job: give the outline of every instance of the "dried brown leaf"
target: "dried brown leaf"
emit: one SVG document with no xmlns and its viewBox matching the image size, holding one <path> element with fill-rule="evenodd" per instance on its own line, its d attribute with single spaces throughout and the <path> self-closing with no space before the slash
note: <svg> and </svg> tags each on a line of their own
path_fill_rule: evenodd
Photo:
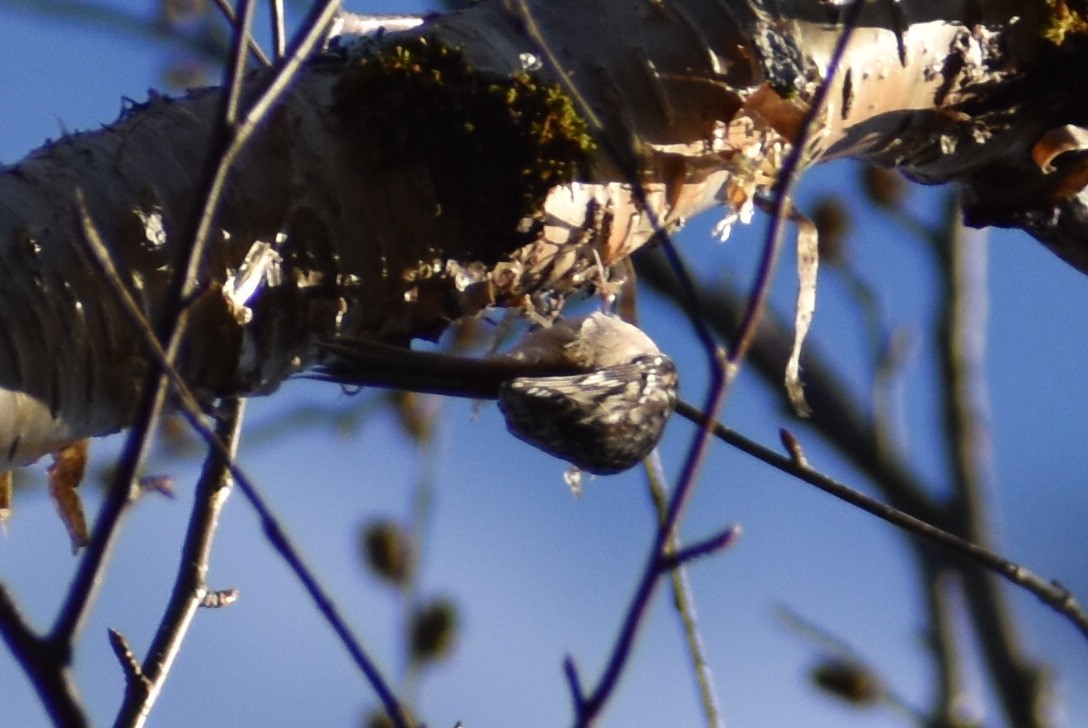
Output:
<svg viewBox="0 0 1088 728">
<path fill-rule="evenodd" d="M 86 468 L 89 440 L 84 439 L 53 453 L 53 463 L 48 469 L 49 491 L 72 542 L 73 553 L 89 543 L 89 534 L 82 504 L 76 489 L 82 481 Z"/>
<path fill-rule="evenodd" d="M 13 475 L 11 471 L 0 473 L 0 530 L 6 531 L 7 523 L 11 516 L 13 507 Z"/>
</svg>

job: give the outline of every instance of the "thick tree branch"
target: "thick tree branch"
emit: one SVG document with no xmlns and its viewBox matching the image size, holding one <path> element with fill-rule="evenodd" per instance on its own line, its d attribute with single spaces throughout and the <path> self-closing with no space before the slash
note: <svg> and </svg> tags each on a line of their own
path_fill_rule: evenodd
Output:
<svg viewBox="0 0 1088 728">
<path fill-rule="evenodd" d="M 436 335 L 449 321 L 494 305 L 530 306 L 528 295 L 561 296 L 604 281 L 603 271 L 657 234 L 710 207 L 726 204 L 726 223 L 747 214 L 757 194 L 770 192 L 810 113 L 821 132 L 800 147 L 805 161 L 848 155 L 899 166 L 921 180 L 962 182 L 973 220 L 1022 225 L 1046 240 L 1073 234 L 1080 174 L 1076 127 L 1084 116 L 1081 95 L 1068 93 L 1083 66 L 1078 36 L 1046 39 L 1053 19 L 1045 3 L 978 2 L 965 9 L 923 0 L 864 6 L 857 34 L 844 49 L 841 73 L 825 86 L 845 10 L 802 2 L 778 2 L 772 19 L 758 3 L 693 0 L 640 4 L 486 0 L 464 11 L 434 18 L 412 30 L 363 41 L 308 62 L 246 151 L 224 155 L 231 175 L 218 178 L 228 198 L 201 226 L 213 246 L 189 305 L 197 336 L 184 347 L 181 369 L 203 398 L 265 393 L 316 360 L 315 340 L 344 334 L 395 343 Z M 95 296 L 94 284 L 80 270 L 72 193 L 84 189 L 90 214 L 107 233 L 154 322 L 168 309 L 168 288 L 200 186 L 193 161 L 209 154 L 222 99 L 210 89 L 175 101 L 155 96 L 103 131 L 61 139 L 0 174 L 0 330 L 5 338 L 0 377 L 0 467 L 26 463 L 77 438 L 132 425 L 146 360 L 114 311 L 82 312 Z M 255 114 L 289 75 L 273 69 L 250 74 L 238 98 L 256 104 Z M 516 99 L 505 119 L 486 100 L 494 87 Z M 1075 262 L 1088 257 L 1071 243 L 1058 251 Z M 27 366 L 48 353 L 56 369 Z M 35 311 L 30 328 L 9 313 Z M 654 26 L 652 42 L 637 28 Z M 595 119 L 596 143 L 585 129 Z"/>
</svg>

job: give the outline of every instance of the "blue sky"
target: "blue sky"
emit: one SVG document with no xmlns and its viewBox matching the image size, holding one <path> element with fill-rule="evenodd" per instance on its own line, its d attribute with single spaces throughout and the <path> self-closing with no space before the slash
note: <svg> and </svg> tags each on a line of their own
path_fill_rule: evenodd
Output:
<svg viewBox="0 0 1088 728">
<path fill-rule="evenodd" d="M 399 602 L 358 565 L 357 527 L 374 516 L 408 517 L 416 483 L 433 474 L 433 503 L 419 588 L 422 595 L 449 595 L 462 609 L 461 638 L 452 658 L 426 673 L 418 688 L 419 710 L 431 726 L 551 726 L 568 724 L 571 712 L 560 664 L 572 654 L 587 683 L 596 679 L 645 557 L 655 520 L 639 472 L 591 481 L 580 501 L 573 500 L 562 482 L 563 465 L 508 437 L 493 407 L 475 414 L 467 403 L 447 402 L 433 453 L 423 457 L 382 412 L 347 434 L 322 421 L 286 437 L 243 445 L 242 459 L 389 677 L 402 674 Z M 704 636 L 728 725 L 885 728 L 907 724 L 888 710 L 853 710 L 816 693 L 805 678 L 820 646 L 784 627 L 776 609 L 786 607 L 854 646 L 907 700 L 923 708 L 932 692 L 917 578 L 897 531 L 721 445 L 715 446 L 684 527 L 689 540 L 737 522 L 745 532 L 734 548 L 689 570 Z M 993 495 L 995 527 L 1003 553 L 1088 599 L 1088 447 L 1088 389 L 1083 372 L 1088 356 L 1088 281 L 1021 233 L 990 233 L 989 382 L 999 487 Z M 375 698 L 267 542 L 249 508 L 236 494 L 225 514 L 209 574 L 212 587 L 238 587 L 243 598 L 227 610 L 200 612 L 152 719 L 154 726 L 189 726 L 197 715 L 219 724 L 354 726 Z M 11 163 L 61 129 L 92 129 L 117 117 L 123 95 L 140 100 L 159 80 L 171 54 L 156 41 L 52 19 L 0 2 L 0 162 Z M 856 215 L 851 244 L 854 265 L 879 293 L 887 319 L 916 342 L 903 374 L 903 412 L 912 460 L 929 479 L 940 483 L 945 447 L 932 395 L 932 277 L 919 243 L 872 216 L 853 194 L 853 165 L 835 164 L 809 175 L 799 197 L 802 207 L 821 195 L 844 189 Z M 165 463 L 180 483 L 178 500 L 147 498 L 132 513 L 102 596 L 77 654 L 77 679 L 96 724 L 110 724 L 121 694 L 122 674 L 106 642 L 107 626 L 122 631 L 142 656 L 164 605 L 184 528 L 196 460 Z M 700 717 L 676 615 L 662 590 L 604 723 L 608 726 L 700 725 Z M 76 563 L 43 489 L 21 493 L 8 535 L 0 538 L 0 574 L 37 625 L 50 623 Z M 1088 646 L 1072 627 L 1024 593 L 1009 590 L 1030 653 L 1053 666 L 1068 726 L 1088 725 Z M 865 480 L 803 427 L 784 416 L 754 372 L 747 372 L 725 407 L 728 424 L 774 448 L 781 425 L 796 431 L 812 464 L 863 488 Z M 861 392 L 869 386 L 860 322 L 840 275 L 823 275 L 813 337 Z M 709 237 L 714 215 L 692 223 L 678 241 L 708 280 L 747 281 L 758 249 L 762 220 L 721 246 Z M 686 399 L 701 400 L 705 365 L 684 322 L 653 296 L 643 294 L 643 325 L 681 365 Z M 359 405 L 332 386 L 298 381 L 250 405 L 249 426 L 259 432 L 306 405 L 343 410 Z M 0 703 L 10 726 L 45 724 L 36 698 L 9 655 L 0 650 Z M 667 473 L 676 475 L 693 428 L 678 420 L 670 425 L 662 450 Z M 920 214 L 936 220 L 941 190 L 917 188 L 910 201 Z M 788 312 L 793 287 L 787 258 L 775 290 L 775 305 Z M 107 465 L 117 438 L 93 446 L 99 465 Z M 400 12 L 405 3 L 369 4 L 352 8 Z M 147 13 L 152 2 L 115 3 Z M 993 696 L 981 693 L 976 707 L 985 711 Z"/>
</svg>

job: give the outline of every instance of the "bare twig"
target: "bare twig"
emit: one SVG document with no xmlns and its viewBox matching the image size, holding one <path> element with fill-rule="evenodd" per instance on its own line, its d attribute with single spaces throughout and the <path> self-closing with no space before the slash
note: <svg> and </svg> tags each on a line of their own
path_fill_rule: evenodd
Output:
<svg viewBox="0 0 1088 728">
<path fill-rule="evenodd" d="M 955 619 L 956 607 L 962 605 L 962 599 L 957 600 L 956 596 L 962 596 L 962 586 L 954 570 L 936 563 L 925 568 L 924 590 L 928 615 L 927 644 L 934 656 L 937 677 L 934 682 L 936 688 L 929 712 L 929 723 L 936 725 L 955 725 L 955 721 L 961 716 L 965 685 L 966 669 L 956 633 Z M 934 553 L 930 558 L 935 562 L 942 560 Z"/>
<path fill-rule="evenodd" d="M 169 299 L 179 302 L 166 319 L 173 322 L 168 326 L 167 347 L 160 347 L 154 336 L 147 337 L 155 361 L 146 391 L 157 395 L 153 404 L 141 410 L 158 413 L 169 382 L 173 383 L 183 403 L 183 411 L 189 421 L 219 456 L 229 463 L 231 458 L 225 447 L 200 421 L 199 410 L 192 407 L 195 402 L 173 366 L 174 357 L 187 328 L 187 317 L 184 305 L 198 285 L 198 272 L 229 168 L 258 125 L 279 99 L 300 67 L 303 59 L 321 40 L 324 29 L 340 4 L 335 0 L 331 0 L 316 7 L 286 62 L 246 114 L 235 123 L 233 106 L 229 99 L 239 97 L 240 74 L 234 77 L 224 105 L 223 123 L 212 147 L 221 150 L 210 158 L 219 160 L 209 167 L 206 199 L 199 219 L 190 238 L 194 241 L 186 265 L 179 267 L 175 284 L 176 294 Z M 230 471 L 240 489 L 259 515 L 266 535 L 302 583 L 374 689 L 398 728 L 406 728 L 411 724 L 390 689 L 310 570 L 305 564 L 256 489 L 238 468 L 231 464 Z M 145 440 L 138 434 L 151 432 L 148 422 L 134 431 L 132 440 Z M 136 458 L 123 461 L 134 465 Z M 117 290 L 125 291 L 123 284 Z"/>
<path fill-rule="evenodd" d="M 283 0 L 270 0 L 270 18 L 272 27 L 274 56 L 277 61 L 282 59 L 285 54 L 286 43 L 285 16 Z"/>
<path fill-rule="evenodd" d="M 71 674 L 70 657 L 65 644 L 57 645 L 38 636 L 22 614 L 6 586 L 0 583 L 0 634 L 36 689 L 42 704 L 55 725 L 64 728 L 84 728 L 90 724 L 84 710 Z"/>
<path fill-rule="evenodd" d="M 591 694 L 584 693 L 573 660 L 568 658 L 564 666 L 575 708 L 575 726 L 587 726 L 595 719 L 616 685 L 663 570 L 659 565 L 666 552 L 666 545 L 673 536 L 694 486 L 695 476 L 709 443 L 709 437 L 705 432 L 694 439 L 672 499 L 604 671 Z M 626 177 L 658 236 L 674 261 L 676 274 L 688 295 L 684 300 L 684 309 L 707 352 L 711 367 L 711 380 L 706 407 L 707 412 L 718 412 L 724 399 L 723 356 L 697 311 L 691 283 L 667 234 L 649 205 L 630 151 L 618 148 L 604 131 L 603 124 L 583 97 L 574 82 L 563 70 L 555 55 L 540 33 L 527 3 L 519 0 L 516 9 L 529 37 L 536 43 L 537 49 L 555 70 L 559 82 L 595 135 L 598 142 Z"/>
<path fill-rule="evenodd" d="M 946 429 L 951 447 L 949 468 L 957 496 L 946 507 L 958 533 L 981 547 L 989 548 L 992 541 L 987 516 L 987 500 L 996 487 L 985 371 L 987 281 L 985 232 L 966 230 L 958 215 L 958 207 L 951 203 L 943 236 L 932 247 L 938 257 L 944 300 L 942 324 L 938 327 L 938 347 L 942 357 Z M 1050 692 L 1046 675 L 1024 653 L 1005 594 L 991 576 L 961 569 L 965 595 L 987 664 L 1010 724 L 1028 726 L 1041 726 Z"/>
<path fill-rule="evenodd" d="M 160 693 L 198 607 L 202 604 L 208 592 L 205 581 L 212 544 L 220 513 L 230 493 L 229 461 L 212 450 L 207 459 L 195 492 L 193 509 L 171 597 L 143 666 L 136 665 L 135 673 L 127 673 L 125 697 L 115 723 L 115 727 L 143 725 Z M 235 456 L 240 435 L 244 411 L 244 400 L 233 400 L 224 404 L 218 416 L 217 437 L 226 447 L 230 460 Z"/>
<path fill-rule="evenodd" d="M 127 685 L 146 683 L 147 679 L 143 674 L 141 667 L 127 640 L 122 633 L 111 628 L 107 631 L 110 645 L 118 659 L 124 673 Z"/>
<path fill-rule="evenodd" d="M 670 571 L 697 559 L 717 553 L 731 544 L 741 533 L 739 526 L 731 526 L 713 536 L 680 549 L 661 560 L 660 566 L 663 570 Z"/>
<path fill-rule="evenodd" d="M 255 59 L 262 65 L 267 66 L 272 65 L 268 57 L 249 31 L 249 24 L 245 25 L 244 35 L 239 33 L 239 25 L 237 17 L 233 8 L 227 0 L 214 0 L 217 6 L 223 15 L 234 30 L 234 37 L 244 37 L 246 42 L 245 46 Z"/>
<path fill-rule="evenodd" d="M 711 345 L 709 337 L 705 341 L 711 363 L 711 380 L 705 408 L 704 428 L 694 437 L 665 518 L 605 668 L 595 688 L 575 704 L 575 727 L 588 726 L 594 721 L 608 699 L 624 667 L 662 571 L 661 566 L 667 558 L 667 546 L 679 524 L 693 491 L 697 473 L 707 451 L 711 435 L 709 425 L 717 416 L 756 334 L 757 324 L 763 311 L 789 210 L 789 198 L 796 180 L 807 141 L 813 131 L 849 40 L 858 22 L 864 2 L 854 0 L 845 15 L 841 34 L 829 62 L 824 82 L 817 88 L 800 131 L 792 146 L 779 175 L 779 190 L 772 207 L 773 213 L 762 260 L 732 352 L 723 362 L 720 349 Z M 690 277 L 675 263 L 679 258 L 659 223 L 653 219 L 655 230 L 665 240 L 665 249 L 674 265 L 674 273 L 680 278 L 686 312 L 689 303 L 695 300 Z M 623 163 L 626 157 L 613 151 L 614 161 L 623 169 L 629 170 L 628 179 L 638 194 L 646 198 L 632 166 Z M 707 328 L 698 311 L 689 310 L 697 331 L 703 335 Z M 528 8 L 522 3 L 522 15 L 528 16 Z M 575 88 L 572 96 L 578 98 Z"/>
<path fill-rule="evenodd" d="M 272 83 L 242 121 L 235 128 L 231 99 L 239 98 L 243 80 L 241 72 L 232 75 L 231 87 L 225 96 L 223 120 L 213 138 L 208 160 L 214 160 L 205 176 L 207 193 L 199 219 L 194 225 L 192 234 L 184 237 L 194 242 L 187 249 L 188 261 L 177 268 L 161 326 L 164 334 L 166 361 L 173 363 L 188 329 L 187 303 L 198 286 L 198 274 L 210 234 L 212 221 L 225 184 L 227 172 L 258 124 L 281 96 L 288 83 L 297 73 L 303 58 L 318 44 L 323 29 L 340 3 L 330 0 L 316 12 L 291 58 L 275 76 Z M 147 455 L 168 390 L 167 380 L 155 365 L 148 370 L 132 429 L 125 444 L 113 485 L 99 515 L 92 537 L 49 639 L 59 646 L 70 645 L 76 639 L 96 594 L 104 567 L 116 538 L 122 516 L 136 494 L 136 475 Z"/>
<path fill-rule="evenodd" d="M 995 553 L 887 504 L 882 503 L 788 456 L 781 455 L 716 422 L 710 424 L 715 437 L 760 460 L 819 489 L 913 534 L 953 550 L 956 554 L 999 575 L 1030 592 L 1043 602 L 1068 618 L 1084 636 L 1088 639 L 1088 615 L 1069 591 L 1055 581 L 1049 582 L 1022 566 L 1008 560 Z M 684 402 L 677 405 L 677 414 L 702 427 L 709 421 L 699 410 Z"/>
<path fill-rule="evenodd" d="M 875 434 L 874 423 L 865 406 L 855 398 L 827 360 L 820 355 L 817 347 L 810 344 L 803 359 L 806 383 L 806 396 L 813 410 L 809 423 L 829 442 L 848 456 L 866 474 L 889 502 L 928 521 L 937 522 L 943 515 L 931 503 L 927 493 L 932 488 L 906 465 L 906 460 L 890 448 L 881 446 Z M 765 380 L 778 387 L 789 350 L 792 336 L 788 325 L 769 310 L 762 320 L 749 356 L 753 366 Z M 725 284 L 720 284 L 711 292 L 700 287 L 698 294 L 704 302 L 705 317 L 716 332 L 728 337 L 744 306 L 744 300 Z M 649 254 L 638 260 L 639 279 L 672 298 L 680 296 L 678 286 L 660 256 Z"/>
<path fill-rule="evenodd" d="M 84 209 L 84 232 L 95 261 L 102 271 L 143 338 L 152 359 L 161 369 L 178 399 L 182 415 L 213 452 L 224 460 L 237 486 L 257 513 L 267 536 L 307 590 L 322 615 L 334 630 L 355 662 L 374 689 L 397 728 L 408 728 L 410 722 L 392 691 L 315 577 L 287 536 L 261 494 L 232 458 L 226 447 L 201 419 L 201 409 L 181 375 L 170 361 L 139 306 L 114 267 L 108 249 L 92 225 L 88 225 Z"/>
<path fill-rule="evenodd" d="M 708 728 L 720 728 L 724 726 L 719 699 L 715 688 L 698 623 L 694 600 L 694 596 L 684 564 L 678 564 L 670 572 L 674 603 L 682 624 L 695 678 Z M 651 497 L 661 525 L 667 516 L 667 490 L 659 452 L 655 450 L 647 460 L 646 471 Z M 678 536 L 670 542 L 669 547 L 675 553 L 679 546 Z"/>
</svg>

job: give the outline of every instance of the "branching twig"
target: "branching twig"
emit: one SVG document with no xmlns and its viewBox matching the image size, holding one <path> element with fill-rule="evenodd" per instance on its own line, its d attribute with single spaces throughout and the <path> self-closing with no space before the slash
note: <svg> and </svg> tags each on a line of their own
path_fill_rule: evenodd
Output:
<svg viewBox="0 0 1088 728">
<path fill-rule="evenodd" d="M 194 495 L 194 504 L 171 597 L 143 666 L 136 665 L 135 671 L 127 671 L 125 697 L 115 723 L 115 728 L 143 726 L 160 693 L 196 611 L 201 605 L 208 590 L 205 581 L 212 543 L 220 514 L 230 492 L 229 462 L 212 450 L 206 461 Z M 233 400 L 224 404 L 218 415 L 217 436 L 225 445 L 231 460 L 236 454 L 244 410 L 244 400 Z"/>
<path fill-rule="evenodd" d="M 119 661 L 125 676 L 126 685 L 146 684 L 147 680 L 143 673 L 140 665 L 127 640 L 121 632 L 110 628 L 108 632 L 109 643 Z"/>
<path fill-rule="evenodd" d="M 710 424 L 715 437 L 758 459 L 823 491 L 911 533 L 950 549 L 960 556 L 999 575 L 1030 592 L 1043 602 L 1068 618 L 1084 636 L 1088 639 L 1088 615 L 1069 591 L 1055 581 L 1049 582 L 1022 566 L 1008 560 L 995 553 L 887 504 L 878 501 L 820 472 L 790 456 L 784 456 L 752 441 L 717 422 Z M 684 402 L 679 402 L 676 413 L 701 427 L 706 426 L 708 420 L 699 410 Z"/>
<path fill-rule="evenodd" d="M 693 594 L 684 564 L 678 564 L 670 573 L 674 603 L 683 627 L 686 641 L 708 728 L 722 728 L 724 724 L 719 701 L 711 673 L 698 623 Z M 647 460 L 646 472 L 652 500 L 661 525 L 667 516 L 667 490 L 659 452 L 655 450 Z M 675 538 L 668 546 L 675 552 L 679 545 L 679 539 Z"/>
<path fill-rule="evenodd" d="M 231 99 L 239 97 L 243 78 L 240 72 L 232 76 L 231 87 L 225 95 L 223 120 L 213 138 L 209 160 L 218 160 L 210 165 L 204 188 L 208 190 L 199 219 L 194 225 L 192 234 L 184 237 L 194 242 L 187 249 L 188 261 L 176 269 L 162 325 L 166 362 L 174 362 L 188 328 L 187 302 L 198 287 L 198 274 L 210 234 L 212 221 L 232 163 L 273 104 L 280 98 L 288 83 L 297 73 L 303 58 L 319 42 L 322 30 L 339 4 L 336 0 L 330 0 L 317 12 L 289 62 L 276 74 L 272 83 L 241 122 L 234 125 Z M 121 518 L 137 492 L 136 475 L 147 455 L 168 390 L 167 380 L 155 365 L 148 370 L 133 425 L 125 444 L 113 484 L 99 514 L 92 537 L 49 638 L 59 652 L 70 651 L 96 594 L 104 567 L 118 534 Z M 241 44 L 248 25 L 237 34 L 236 46 Z"/>
<path fill-rule="evenodd" d="M 217 6 L 234 31 L 234 37 L 244 37 L 246 50 L 264 66 L 272 65 L 267 55 L 253 37 L 249 30 L 249 24 L 244 24 L 244 32 L 238 21 L 234 9 L 227 0 L 214 0 Z"/>
<path fill-rule="evenodd" d="M 334 630 L 355 662 L 374 689 L 397 728 L 407 728 L 410 724 L 393 692 L 363 648 L 282 529 L 264 498 L 232 458 L 227 448 L 202 420 L 200 407 L 181 375 L 169 360 L 138 304 L 126 287 L 113 264 L 108 250 L 83 210 L 85 235 L 94 259 L 136 327 L 143 337 L 152 361 L 159 366 L 172 387 L 178 400 L 181 414 L 212 451 L 225 461 L 236 485 L 257 513 L 265 533 L 307 590 L 322 615 Z"/>
<path fill-rule="evenodd" d="M 660 566 L 663 571 L 671 571 L 694 560 L 717 553 L 727 547 L 740 535 L 741 531 L 738 526 L 731 526 L 713 536 L 680 549 L 674 552 L 661 560 Z"/>
<path fill-rule="evenodd" d="M 763 311 L 782 238 L 789 202 L 807 142 L 822 111 L 839 63 L 860 17 L 864 2 L 854 0 L 845 15 L 841 34 L 829 62 L 824 83 L 820 84 L 812 99 L 802 127 L 789 152 L 779 175 L 779 190 L 773 205 L 773 213 L 762 260 L 732 351 L 724 362 L 717 347 L 707 346 L 711 361 L 711 379 L 707 400 L 705 426 L 693 440 L 666 515 L 604 671 L 593 691 L 575 702 L 576 726 L 588 726 L 596 717 L 607 700 L 621 673 L 653 594 L 664 563 L 668 558 L 668 547 L 693 491 L 698 470 L 707 451 L 711 435 L 709 424 L 715 419 L 756 335 L 757 325 Z M 690 278 L 675 263 L 678 258 L 661 226 L 654 219 L 655 231 L 665 238 L 665 248 L 674 264 L 674 272 L 680 279 L 685 303 L 695 300 Z M 637 193 L 644 195 L 633 168 L 628 176 Z M 705 322 L 692 310 L 697 331 L 705 332 Z M 614 154 L 622 169 L 630 167 L 621 164 L 624 158 Z M 569 663 L 569 674 L 575 677 L 573 663 Z"/>
<path fill-rule="evenodd" d="M 160 411 L 168 386 L 172 383 L 183 402 L 183 413 L 218 456 L 230 463 L 230 454 L 219 440 L 201 422 L 194 400 L 174 368 L 173 361 L 187 327 L 185 303 L 198 286 L 198 273 L 228 170 L 256 128 L 283 94 L 305 58 L 320 41 L 326 26 L 340 3 L 330 0 L 315 8 L 289 58 L 244 117 L 236 121 L 237 107 L 229 101 L 240 97 L 241 74 L 234 76 L 224 104 L 223 122 L 212 146 L 221 150 L 210 157 L 217 160 L 209 170 L 206 197 L 199 220 L 195 224 L 187 264 L 179 267 L 175 285 L 175 311 L 167 316 L 169 334 L 167 347 L 160 347 L 154 335 L 146 336 L 154 361 L 145 391 L 153 393 L 146 398 L 153 403 L 141 411 L 153 413 Z M 267 537 L 295 573 L 377 693 L 384 706 L 398 728 L 407 728 L 410 723 L 392 692 L 308 567 L 304 563 L 261 496 L 238 468 L 230 464 L 230 471 L 240 489 L 257 512 Z M 134 430 L 130 441 L 145 442 L 153 417 Z M 139 458 L 132 457 L 123 461 L 132 471 Z M 94 229 L 84 219 L 84 230 Z M 122 284 L 114 288 L 128 294 Z M 141 315 L 138 307 L 131 312 Z"/>
<path fill-rule="evenodd" d="M 36 689 L 43 706 L 56 726 L 64 728 L 84 728 L 90 724 L 80 700 L 76 686 L 71 675 L 69 653 L 57 651 L 55 644 L 38 636 L 23 616 L 7 588 L 0 583 L 0 634 Z"/>
</svg>

